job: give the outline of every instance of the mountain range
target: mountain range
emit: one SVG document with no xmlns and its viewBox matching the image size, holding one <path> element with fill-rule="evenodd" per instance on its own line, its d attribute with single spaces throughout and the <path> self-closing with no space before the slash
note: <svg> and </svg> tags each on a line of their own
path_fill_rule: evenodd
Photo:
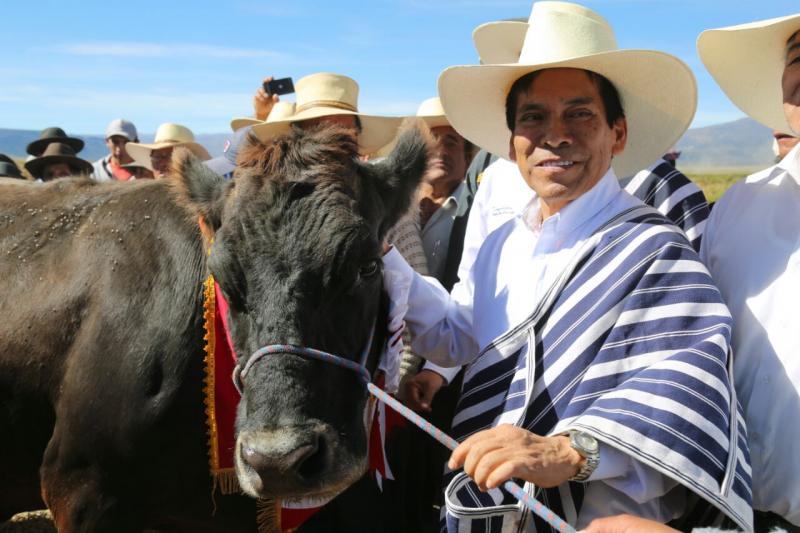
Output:
<svg viewBox="0 0 800 533">
<path fill-rule="evenodd" d="M 772 140 L 771 130 L 749 118 L 745 118 L 734 121 L 711 126 L 690 129 L 676 145 L 681 154 L 677 164 L 681 167 L 708 169 L 757 168 L 769 166 L 774 158 L 771 148 Z M 0 129 L 0 152 L 14 157 L 25 158 L 25 148 L 28 143 L 38 138 L 40 132 L 31 130 Z M 84 135 L 67 132 L 84 140 L 86 144 L 80 155 L 91 162 L 107 154 L 107 149 L 102 135 L 92 134 Z M 220 133 L 216 134 L 200 134 L 196 136 L 197 141 L 208 149 L 212 156 L 220 155 L 230 134 Z M 143 143 L 152 142 L 153 134 L 142 134 L 141 139 Z"/>
</svg>

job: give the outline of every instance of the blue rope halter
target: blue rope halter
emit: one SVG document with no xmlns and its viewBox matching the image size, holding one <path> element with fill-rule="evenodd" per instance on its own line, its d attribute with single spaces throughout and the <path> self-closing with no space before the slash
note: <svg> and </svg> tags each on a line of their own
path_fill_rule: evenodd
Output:
<svg viewBox="0 0 800 533">
<path fill-rule="evenodd" d="M 368 391 L 379 400 L 388 405 L 423 431 L 452 451 L 460 444 L 454 439 L 424 419 L 374 384 L 365 365 L 366 357 L 372 343 L 372 333 L 361 361 L 361 364 L 320 350 L 298 346 L 277 344 L 265 346 L 254 352 L 242 369 L 238 363 L 234 369 L 233 378 L 235 386 L 241 395 L 243 388 L 243 381 L 253 364 L 265 356 L 270 354 L 287 353 L 318 360 L 349 369 L 357 373 L 366 385 Z M 513 481 L 509 480 L 504 483 L 504 488 L 526 506 L 530 510 L 557 530 L 566 533 L 575 533 L 575 529 L 568 524 L 555 513 L 532 497 Z"/>
</svg>

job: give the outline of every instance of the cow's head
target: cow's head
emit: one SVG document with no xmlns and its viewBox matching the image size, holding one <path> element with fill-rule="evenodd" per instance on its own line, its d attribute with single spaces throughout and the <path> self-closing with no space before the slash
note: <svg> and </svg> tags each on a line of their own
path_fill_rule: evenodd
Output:
<svg viewBox="0 0 800 533">
<path fill-rule="evenodd" d="M 428 136 L 415 127 L 406 131 L 389 157 L 375 165 L 358 161 L 358 146 L 347 131 L 332 127 L 310 131 L 295 131 L 266 145 L 252 139 L 250 146 L 241 152 L 234 182 L 224 182 L 188 154 L 177 156 L 174 163 L 180 193 L 214 236 L 208 265 L 229 302 L 231 336 L 241 364 L 261 346 L 276 344 L 290 344 L 316 348 L 357 361 L 368 341 L 382 295 L 381 244 L 386 233 L 409 207 L 428 160 Z M 242 488 L 252 496 L 302 497 L 331 495 L 362 476 L 367 462 L 367 435 L 364 418 L 367 394 L 355 371 L 283 352 L 262 358 L 249 369 L 237 415 L 236 471 Z"/>
</svg>

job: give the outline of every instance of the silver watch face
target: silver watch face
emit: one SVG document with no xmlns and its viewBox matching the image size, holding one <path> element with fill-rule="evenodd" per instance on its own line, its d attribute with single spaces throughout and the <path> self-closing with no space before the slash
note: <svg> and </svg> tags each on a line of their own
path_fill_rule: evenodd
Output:
<svg viewBox="0 0 800 533">
<path fill-rule="evenodd" d="M 585 433 L 581 432 L 577 432 L 574 436 L 574 441 L 577 446 L 589 453 L 593 454 L 598 451 L 598 444 L 595 438 Z"/>
</svg>

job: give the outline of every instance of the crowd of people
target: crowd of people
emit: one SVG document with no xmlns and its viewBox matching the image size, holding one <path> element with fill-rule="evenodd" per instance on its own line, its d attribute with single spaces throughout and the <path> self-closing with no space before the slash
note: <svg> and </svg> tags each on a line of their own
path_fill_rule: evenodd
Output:
<svg viewBox="0 0 800 533">
<path fill-rule="evenodd" d="M 749 116 L 775 130 L 776 164 L 735 184 L 711 210 L 702 191 L 676 167 L 674 145 L 690 125 L 697 105 L 696 82 L 683 61 L 660 51 L 618 49 L 612 26 L 592 9 L 564 2 L 535 2 L 529 19 L 491 22 L 478 27 L 472 35 L 481 63 L 448 68 L 439 78 L 439 95 L 421 103 L 415 117 L 429 128 L 434 145 L 416 208 L 391 231 L 383 260 L 386 289 L 396 304 L 407 308 L 400 398 L 461 442 L 452 456 L 421 432 L 406 427 L 389 458 L 395 481 L 407 495 L 414 530 L 483 531 L 546 531 L 548 527 L 501 488 L 508 478 L 524 482 L 526 490 L 575 527 L 597 532 L 690 530 L 697 525 L 761 531 L 800 531 L 800 471 L 795 454 L 800 436 L 800 337 L 794 329 L 792 305 L 800 287 L 800 150 L 796 134 L 800 134 L 800 14 L 706 31 L 697 40 L 703 64 L 732 101 Z M 152 144 L 141 143 L 133 122 L 114 119 L 104 131 L 109 154 L 93 163 L 79 157 L 84 142 L 51 127 L 27 146 L 26 172 L 41 182 L 84 173 L 99 182 L 168 178 L 173 149 L 186 148 L 225 179 L 236 179 L 236 152 L 253 137 L 265 142 L 293 129 L 335 123 L 353 132 L 365 159 L 378 159 L 390 151 L 402 118 L 359 113 L 357 81 L 335 73 L 316 73 L 297 80 L 292 104 L 259 88 L 253 97 L 254 116 L 232 120 L 233 134 L 222 156 L 212 159 L 187 127 L 169 122 L 159 126 Z M 0 155 L 0 177 L 24 178 L 12 158 Z"/>
</svg>

